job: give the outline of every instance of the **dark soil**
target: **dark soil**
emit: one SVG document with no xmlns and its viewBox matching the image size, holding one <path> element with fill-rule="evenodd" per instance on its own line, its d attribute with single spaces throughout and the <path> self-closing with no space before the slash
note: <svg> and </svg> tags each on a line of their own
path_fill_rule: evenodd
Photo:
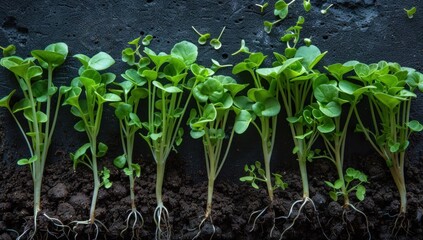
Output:
<svg viewBox="0 0 423 240">
<path fill-rule="evenodd" d="M 277 200 L 273 203 L 273 211 L 267 211 L 258 219 L 254 230 L 250 232 L 252 224 L 247 221 L 252 212 L 266 207 L 268 203 L 265 190 L 255 190 L 243 183 L 220 182 L 216 184 L 213 209 L 213 223 L 216 228 L 214 239 L 278 239 L 283 231 L 290 226 L 301 204 L 297 204 L 289 220 L 277 219 L 273 233 L 273 238 L 268 236 L 272 228 L 273 216 L 286 216 L 293 202 L 301 197 L 301 185 L 299 177 L 295 172 L 283 172 L 284 177 L 289 185 L 287 191 L 276 191 Z M 406 172 L 408 191 L 408 214 L 405 219 L 409 227 L 408 231 L 400 231 L 395 237 L 390 234 L 394 225 L 399 204 L 397 191 L 384 164 L 377 158 L 369 157 L 359 161 L 364 169 L 368 169 L 369 181 L 366 199 L 359 203 L 355 202 L 355 206 L 367 215 L 369 229 L 373 239 L 422 239 L 423 231 L 421 219 L 423 212 L 421 203 L 423 199 L 422 179 L 418 178 L 422 165 L 420 161 L 409 165 Z M 343 209 L 339 203 L 333 201 L 327 196 L 328 188 L 324 185 L 323 180 L 334 179 L 332 168 L 324 162 L 310 163 L 309 171 L 312 197 L 317 209 L 315 213 L 311 204 L 307 204 L 293 227 L 284 233 L 284 239 L 325 239 L 324 234 L 330 239 L 368 239 L 365 217 L 351 210 L 346 213 L 346 223 L 342 219 Z M 43 214 L 59 219 L 66 225 L 75 220 L 87 220 L 92 186 L 91 172 L 83 167 L 74 172 L 69 158 L 58 151 L 55 157 L 63 160 L 50 163 L 46 169 L 42 195 Z M 207 182 L 194 182 L 190 176 L 182 174 L 180 159 L 171 159 L 168 163 L 164 189 L 164 204 L 169 209 L 172 228 L 172 239 L 192 239 L 197 233 L 197 228 L 205 208 Z M 32 224 L 32 181 L 27 168 L 10 165 L 0 167 L 2 190 L 0 194 L 0 239 L 13 239 L 17 237 L 15 231 L 21 233 Z M 113 186 L 107 190 L 101 189 L 98 200 L 97 211 L 97 219 L 107 227 L 108 231 L 100 228 L 99 239 L 117 239 L 124 228 L 129 206 L 128 178 L 112 166 L 108 166 L 112 171 Z M 154 239 L 155 226 L 152 217 L 156 202 L 154 193 L 155 165 L 143 161 L 143 178 L 136 180 L 136 193 L 138 208 L 145 220 L 144 227 L 136 232 L 139 239 Z M 44 217 L 39 217 L 39 231 L 37 236 L 54 239 L 63 233 Z M 74 230 L 78 233 L 78 239 L 86 239 L 95 235 L 94 229 L 80 226 Z M 213 231 L 210 223 L 205 223 L 200 239 L 209 239 Z M 122 239 L 129 239 L 132 232 L 126 232 Z M 103 163 L 111 163 L 110 159 L 104 159 Z M 75 232 L 66 232 L 73 237 Z M 199 172 L 192 175 L 203 174 Z M 63 235 L 60 239 L 66 239 Z"/>
</svg>

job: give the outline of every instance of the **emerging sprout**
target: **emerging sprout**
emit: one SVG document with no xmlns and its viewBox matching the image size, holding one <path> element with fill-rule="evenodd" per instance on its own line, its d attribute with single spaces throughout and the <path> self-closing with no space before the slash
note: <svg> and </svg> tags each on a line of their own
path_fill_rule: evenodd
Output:
<svg viewBox="0 0 423 240">
<path fill-rule="evenodd" d="M 217 50 L 221 48 L 222 44 L 221 45 L 220 39 L 226 27 L 227 26 L 224 26 L 218 38 L 214 38 L 210 41 L 210 45 L 215 49 Z"/>
<path fill-rule="evenodd" d="M 222 65 L 217 61 L 213 59 L 211 59 L 212 63 L 211 69 L 215 72 L 220 69 L 222 68 L 234 66 L 232 64 L 228 64 Z"/>
<path fill-rule="evenodd" d="M 312 4 L 311 6 L 310 0 L 303 0 L 303 6 L 306 12 L 309 12 L 311 10 Z"/>
<path fill-rule="evenodd" d="M 312 43 L 311 37 L 309 38 L 304 38 L 304 42 L 307 47 L 309 47 Z"/>
<path fill-rule="evenodd" d="M 269 3 L 268 5 L 268 2 L 264 3 L 263 5 L 259 4 L 254 4 L 260 8 L 260 12 L 263 13 L 266 7 L 268 7 Z"/>
<path fill-rule="evenodd" d="M 7 45 L 9 46 L 5 47 L 0 46 L 0 50 L 1 49 L 3 53 L 3 57 L 6 57 L 14 55 L 16 51 L 16 47 L 13 45 Z"/>
<path fill-rule="evenodd" d="M 332 4 L 329 5 L 329 6 L 324 9 L 321 10 L 321 14 L 324 14 L 322 15 L 327 14 L 328 10 L 334 5 Z"/>
<path fill-rule="evenodd" d="M 153 38 L 153 36 L 149 34 L 150 35 L 145 36 L 142 41 L 142 43 L 144 46 L 148 46 L 151 42 L 151 41 Z"/>
<path fill-rule="evenodd" d="M 246 48 L 245 41 L 243 38 L 241 41 L 241 45 L 240 49 L 233 53 L 232 52 L 232 56 L 233 56 L 240 53 L 250 53 L 249 50 L 249 49 L 247 46 Z"/>
<path fill-rule="evenodd" d="M 413 8 L 406 10 L 408 9 L 404 9 L 404 10 L 406 13 L 409 19 L 412 19 L 413 18 L 415 13 L 416 13 L 416 7 L 411 7 Z"/>
<path fill-rule="evenodd" d="M 201 34 L 199 31 L 198 32 L 194 26 L 192 26 L 193 30 L 201 37 L 198 38 L 198 42 L 201 46 L 202 45 L 206 44 L 207 41 L 210 37 L 211 36 L 210 33 Z"/>
<path fill-rule="evenodd" d="M 273 26 L 281 21 L 283 19 L 279 19 L 273 22 L 268 21 L 264 21 L 264 31 L 269 34 L 271 33 Z"/>
</svg>

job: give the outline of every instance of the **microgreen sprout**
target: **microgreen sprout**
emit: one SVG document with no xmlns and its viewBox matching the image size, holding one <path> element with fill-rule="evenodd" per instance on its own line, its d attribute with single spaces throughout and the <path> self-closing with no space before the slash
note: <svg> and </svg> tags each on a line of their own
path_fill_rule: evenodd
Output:
<svg viewBox="0 0 423 240">
<path fill-rule="evenodd" d="M 23 59 L 17 56 L 9 56 L 15 53 L 15 48 L 12 44 L 2 50 L 5 56 L 0 61 L 0 65 L 12 72 L 18 82 L 24 97 L 12 106 L 10 105 L 10 101 L 16 90 L 14 90 L 7 96 L 0 100 L 0 107 L 5 107 L 10 112 L 20 131 L 28 147 L 30 157 L 21 159 L 17 161 L 17 165 L 28 165 L 31 171 L 33 181 L 34 193 L 33 207 L 34 213 L 34 223 L 32 235 L 28 238 L 31 239 L 35 236 L 37 229 L 37 222 L 38 214 L 41 210 L 41 191 L 43 175 L 49 149 L 56 124 L 61 100 L 63 93 L 62 88 L 57 95 L 56 109 L 52 110 L 52 98 L 58 92 L 58 88 L 53 84 L 53 71 L 64 63 L 68 53 L 68 46 L 64 43 L 60 42 L 48 45 L 44 50 L 35 50 L 31 51 L 32 58 Z M 28 129 L 24 129 L 20 121 L 15 115 L 21 112 L 28 125 Z M 43 76 L 46 72 L 47 76 Z"/>
<path fill-rule="evenodd" d="M 222 44 L 220 41 L 220 39 L 222 36 L 226 28 L 226 26 L 224 26 L 221 31 L 218 37 L 219 38 L 214 38 L 210 40 L 210 44 L 213 48 L 217 50 L 221 48 Z"/>
<path fill-rule="evenodd" d="M 274 8 L 274 15 L 277 16 L 282 20 L 286 18 L 288 14 L 288 10 L 290 5 L 296 1 L 294 0 L 290 1 L 292 2 L 286 3 L 285 0 L 279 0 L 275 3 Z"/>
<path fill-rule="evenodd" d="M 323 9 L 322 8 L 320 12 L 322 12 L 320 13 L 324 15 L 328 13 L 328 11 L 333 5 L 334 4 L 330 4 L 329 6 Z"/>
<path fill-rule="evenodd" d="M 16 51 L 16 49 L 15 45 L 12 45 L 12 44 L 5 47 L 0 46 L 1 51 L 2 49 L 3 57 L 8 57 L 14 55 Z"/>
<path fill-rule="evenodd" d="M 282 21 L 282 19 L 277 19 L 279 20 L 276 20 L 272 22 L 268 21 L 264 21 L 263 23 L 264 27 L 264 31 L 268 34 L 270 34 L 273 28 L 273 26 Z"/>
<path fill-rule="evenodd" d="M 267 181 L 265 170 L 261 167 L 261 163 L 258 161 L 256 161 L 255 164 L 249 165 L 245 165 L 244 170 L 248 175 L 240 178 L 241 183 L 242 182 L 246 182 L 250 183 L 253 188 L 258 189 L 259 189 L 259 187 L 256 182 L 262 182 L 266 183 Z M 273 190 L 280 188 L 281 190 L 285 190 L 288 186 L 288 184 L 284 182 L 281 175 L 280 174 L 272 173 L 273 177 L 274 177 L 275 181 L 273 188 Z"/>
<path fill-rule="evenodd" d="M 312 41 L 311 37 L 309 38 L 304 38 L 304 40 L 303 40 L 305 45 L 308 47 L 312 44 Z"/>
<path fill-rule="evenodd" d="M 347 193 L 355 192 L 356 197 L 359 201 L 363 201 L 365 197 L 366 189 L 363 185 L 363 183 L 367 183 L 367 175 L 366 175 L 360 171 L 352 168 L 348 168 L 345 173 L 344 177 L 346 184 L 345 188 L 346 188 Z M 342 196 L 343 192 L 341 191 L 342 185 L 342 181 L 343 180 L 339 179 L 333 183 L 326 181 L 325 180 L 326 185 L 332 188 L 332 191 L 329 192 L 330 197 L 335 201 L 339 200 L 338 199 L 338 196 Z"/>
<path fill-rule="evenodd" d="M 211 71 L 203 67 L 194 64 L 192 68 L 197 83 L 192 90 L 195 99 L 198 107 L 191 109 L 190 116 L 188 121 L 191 128 L 190 134 L 193 138 L 197 139 L 201 138 L 203 143 L 206 166 L 208 178 L 208 195 L 205 215 L 199 226 L 199 231 L 196 237 L 200 235 L 202 226 L 208 218 L 213 225 L 212 216 L 212 201 L 215 181 L 224 165 L 229 153 L 233 138 L 235 132 L 239 134 L 243 133 L 246 129 L 235 122 L 235 126 L 230 131 L 229 138 L 227 138 L 226 133 L 228 126 L 230 114 L 234 111 L 234 98 L 236 94 L 244 89 L 246 85 L 236 83 L 234 79 L 230 77 L 221 75 L 215 76 L 210 75 Z"/>
<path fill-rule="evenodd" d="M 230 64 L 223 64 L 225 65 L 220 64 L 217 60 L 211 59 L 212 63 L 211 70 L 213 70 L 215 72 L 222 68 L 230 67 L 234 65 Z"/>
<path fill-rule="evenodd" d="M 236 55 L 240 53 L 245 53 L 249 54 L 252 52 L 250 52 L 248 47 L 246 46 L 244 38 L 243 40 L 242 38 L 241 43 L 240 49 L 233 53 L 232 52 L 232 56 Z"/>
<path fill-rule="evenodd" d="M 142 43 L 145 47 L 146 46 L 150 45 L 151 41 L 152 39 L 153 41 L 153 36 L 149 34 L 147 35 L 142 39 Z"/>
<path fill-rule="evenodd" d="M 285 49 L 285 55 L 287 58 L 291 58 L 295 55 L 296 51 L 296 46 L 297 44 L 300 40 L 300 34 L 302 29 L 302 25 L 303 25 L 305 20 L 303 16 L 299 16 L 295 26 L 292 26 L 285 30 L 285 34 L 280 39 L 282 42 L 286 42 L 287 47 Z"/>
<path fill-rule="evenodd" d="M 413 7 L 409 9 L 404 9 L 404 10 L 406 13 L 408 18 L 411 19 L 414 17 L 414 13 L 415 14 L 417 9 L 415 8 L 417 7 Z"/>
<path fill-rule="evenodd" d="M 98 166 L 97 159 L 106 155 L 108 148 L 106 144 L 98 141 L 98 136 L 100 132 L 101 123 L 103 115 L 104 103 L 121 101 L 121 98 L 116 94 L 107 92 L 107 86 L 115 80 L 115 75 L 111 73 L 106 73 L 100 74 L 100 71 L 107 69 L 116 61 L 108 54 L 104 52 L 99 52 L 91 58 L 82 54 L 78 54 L 74 56 L 80 61 L 82 65 L 79 70 L 79 76 L 73 79 L 70 86 L 65 88 L 66 92 L 66 98 L 64 105 L 71 105 L 71 113 L 80 119 L 74 126 L 74 129 L 79 132 L 85 132 L 89 141 L 83 145 L 74 153 L 70 154 L 75 170 L 78 165 L 82 164 L 91 169 L 93 174 L 94 185 L 89 217 L 87 221 L 77 221 L 71 222 L 77 225 L 94 225 L 97 231 L 96 236 L 98 235 L 98 227 L 97 223 L 104 226 L 100 221 L 96 220 L 95 215 L 96 206 L 99 189 L 104 186 L 106 188 L 110 188 L 112 184 L 109 180 L 110 172 L 105 166 L 102 171 L 98 171 Z"/>
<path fill-rule="evenodd" d="M 260 8 L 260 12 L 263 13 L 266 7 L 267 8 L 269 4 L 270 3 L 266 2 L 263 4 L 255 4 L 256 6 Z"/>
<path fill-rule="evenodd" d="M 192 28 L 200 37 L 198 38 L 198 42 L 201 46 L 202 45 L 206 44 L 208 39 L 211 37 L 210 33 L 207 33 L 203 34 L 198 31 L 193 25 Z"/>
<path fill-rule="evenodd" d="M 303 0 L 303 6 L 305 11 L 308 12 L 311 10 L 312 6 L 310 2 L 310 0 Z"/>
</svg>

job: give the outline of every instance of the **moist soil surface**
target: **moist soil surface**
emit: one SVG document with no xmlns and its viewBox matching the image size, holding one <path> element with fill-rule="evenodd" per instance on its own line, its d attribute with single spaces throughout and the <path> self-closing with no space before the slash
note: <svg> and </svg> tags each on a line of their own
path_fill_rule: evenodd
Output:
<svg viewBox="0 0 423 240">
<path fill-rule="evenodd" d="M 419 160 L 412 162 L 406 167 L 408 214 L 400 220 L 406 228 L 393 233 L 399 206 L 399 196 L 386 166 L 378 157 L 369 156 L 360 158 L 361 167 L 368 170 L 369 181 L 365 201 L 359 202 L 351 195 L 351 200 L 357 209 L 366 214 L 368 222 L 360 212 L 349 209 L 345 211 L 340 203 L 332 201 L 327 194 L 329 190 L 322 181 L 336 179 L 332 165 L 322 161 L 309 164 L 311 195 L 315 205 L 316 211 L 311 203 L 306 204 L 298 216 L 298 211 L 301 203 L 297 203 L 292 209 L 291 216 L 287 219 L 283 217 L 288 215 L 293 203 L 301 198 L 301 184 L 299 176 L 291 172 L 281 172 L 289 185 L 285 191 L 276 191 L 276 201 L 257 219 L 254 229 L 251 230 L 254 217 L 249 221 L 250 214 L 269 205 L 265 190 L 254 190 L 249 184 L 220 181 L 216 183 L 212 218 L 215 229 L 213 239 L 279 239 L 282 233 L 284 239 L 326 239 L 369 239 L 368 230 L 373 239 L 422 239 L 423 231 L 421 219 L 423 212 L 421 202 L 423 201 L 422 178 L 416 177 L 420 175 L 422 164 Z M 39 228 L 36 237 L 52 239 L 71 239 L 77 234 L 77 239 L 93 239 L 96 234 L 95 227 L 79 226 L 75 228 L 71 221 L 88 219 L 92 188 L 91 171 L 83 167 L 73 170 L 71 162 L 63 152 L 57 150 L 55 158 L 63 160 L 51 162 L 47 165 L 42 193 L 42 213 L 39 219 Z M 183 174 L 183 162 L 175 158 L 168 161 L 164 187 L 164 204 L 169 209 L 172 239 L 192 239 L 198 232 L 198 226 L 204 213 L 207 194 L 206 173 L 196 172 L 191 175 L 205 179 L 200 182 L 194 181 L 192 176 Z M 15 239 L 17 235 L 32 227 L 32 181 L 28 168 L 12 165 L 0 165 L 2 190 L 0 194 L 0 240 Z M 109 190 L 101 189 L 98 199 L 96 217 L 105 227 L 100 226 L 98 239 L 130 239 L 132 232 L 127 231 L 120 235 L 126 225 L 125 221 L 130 207 L 128 178 L 112 166 L 106 166 L 112 169 L 111 173 L 113 184 Z M 139 239 L 154 239 L 155 227 L 152 216 L 156 205 L 155 194 L 155 165 L 150 162 L 142 162 L 143 176 L 137 180 L 135 189 L 137 205 L 145 221 L 143 226 L 135 230 L 135 237 Z M 210 222 L 205 222 L 198 239 L 209 239 L 213 233 L 213 227 Z M 57 218 L 70 227 L 62 228 L 54 226 L 54 222 L 42 216 L 43 212 L 51 218 Z M 111 163 L 110 159 L 105 159 L 104 163 Z M 274 217 L 277 218 L 272 232 Z M 291 226 L 296 217 L 295 225 Z"/>
</svg>

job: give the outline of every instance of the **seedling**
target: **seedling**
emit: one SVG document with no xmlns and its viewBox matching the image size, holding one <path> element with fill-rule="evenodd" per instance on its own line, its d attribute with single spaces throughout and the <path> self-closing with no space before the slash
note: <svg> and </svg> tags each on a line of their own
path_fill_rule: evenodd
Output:
<svg viewBox="0 0 423 240">
<path fill-rule="evenodd" d="M 149 34 L 150 35 L 145 36 L 142 41 L 142 43 L 145 47 L 146 46 L 150 45 L 151 41 L 152 39 L 153 41 L 153 36 Z"/>
<path fill-rule="evenodd" d="M 310 0 L 303 0 L 303 6 L 305 11 L 308 12 L 311 10 L 312 6 L 310 2 Z"/>
<path fill-rule="evenodd" d="M 296 1 L 294 0 L 290 1 L 292 2 L 286 3 L 285 0 L 279 0 L 275 3 L 274 8 L 274 15 L 279 17 L 281 21 L 287 17 L 289 8 L 290 5 Z"/>
<path fill-rule="evenodd" d="M 198 42 L 201 46 L 202 45 L 206 44 L 208 39 L 211 37 L 210 33 L 207 33 L 203 34 L 198 31 L 193 25 L 192 28 L 200 37 L 198 38 Z"/>
<path fill-rule="evenodd" d="M 255 4 L 256 6 L 260 8 L 260 12 L 263 13 L 266 7 L 267 8 L 269 4 L 270 3 L 266 2 L 265 3 L 261 5 L 262 4 Z"/>
<path fill-rule="evenodd" d="M 195 238 L 200 236 L 202 227 L 205 221 L 209 219 L 215 231 L 212 219 L 212 201 L 215 181 L 224 165 L 229 153 L 235 131 L 239 134 L 243 133 L 247 129 L 236 127 L 240 125 L 236 123 L 230 132 L 228 140 L 225 133 L 228 129 L 228 122 L 230 114 L 234 109 L 233 104 L 233 100 L 236 94 L 244 89 L 247 85 L 237 84 L 233 78 L 226 76 L 209 76 L 212 71 L 197 65 L 193 65 L 192 68 L 197 83 L 192 90 L 195 99 L 197 103 L 197 108 L 193 108 L 190 113 L 189 124 L 191 128 L 190 136 L 196 139 L 201 138 L 203 143 L 208 180 L 208 195 L 205 215 L 199 226 L 199 231 Z"/>
<path fill-rule="evenodd" d="M 140 178 L 141 168 L 139 164 L 133 162 L 133 153 L 135 136 L 138 130 L 142 128 L 142 124 L 137 114 L 141 99 L 147 98 L 148 94 L 145 88 L 140 88 L 147 83 L 138 74 L 135 69 L 129 69 L 123 74 L 120 75 L 125 79 L 125 81 L 115 84 L 121 88 L 119 89 L 110 90 L 121 97 L 123 95 L 122 101 L 110 104 L 115 108 L 115 114 L 119 121 L 121 141 L 122 144 L 123 154 L 114 159 L 114 165 L 123 170 L 125 174 L 129 177 L 129 188 L 130 192 L 131 208 L 126 219 L 126 226 L 124 230 L 122 230 L 121 235 L 128 229 L 131 222 L 132 234 L 131 240 L 135 237 L 136 229 L 138 222 L 142 228 L 144 221 L 141 213 L 137 209 L 135 201 L 134 183 L 136 177 Z M 139 47 L 138 43 L 134 43 L 135 47 L 137 50 Z"/>
<path fill-rule="evenodd" d="M 273 26 L 282 21 L 282 19 L 278 19 L 278 20 L 272 22 L 268 21 L 265 21 L 263 22 L 264 26 L 264 31 L 268 34 L 270 34 L 273 28 Z"/>
<path fill-rule="evenodd" d="M 269 207 L 272 212 L 272 206 L 274 199 L 274 186 L 272 182 L 270 164 L 272 154 L 276 137 L 277 123 L 277 115 L 279 114 L 281 106 L 278 100 L 278 96 L 279 94 L 276 81 L 264 78 L 261 77 L 256 70 L 260 67 L 266 57 L 261 53 L 251 53 L 248 58 L 234 66 L 232 71 L 234 75 L 244 71 L 249 72 L 254 81 L 254 87 L 248 90 L 247 96 L 240 96 L 235 98 L 235 104 L 237 108 L 239 108 L 236 120 L 238 124 L 234 126 L 240 129 L 247 128 L 251 123 L 257 130 L 261 139 L 261 146 L 263 153 L 265 172 L 265 179 L 269 201 L 269 205 L 264 209 L 253 212 L 252 215 L 258 214 L 255 218 L 251 231 L 255 228 L 255 223 L 258 218 L 263 215 Z"/>
<path fill-rule="evenodd" d="M 248 47 L 246 46 L 244 38 L 243 40 L 242 38 L 241 43 L 240 49 L 233 53 L 232 52 L 232 56 L 236 55 L 240 53 L 245 53 L 249 54 L 252 52 L 250 52 Z"/>
<path fill-rule="evenodd" d="M 417 7 L 413 7 L 409 9 L 407 10 L 408 9 L 404 9 L 404 10 L 406 13 L 409 19 L 412 19 L 414 17 L 414 13 L 415 14 L 417 9 L 415 8 Z"/>
<path fill-rule="evenodd" d="M 242 182 L 246 182 L 250 183 L 253 188 L 258 189 L 259 189 L 259 185 L 255 182 L 261 182 L 266 183 L 267 180 L 265 171 L 261 166 L 261 162 L 257 161 L 252 165 L 245 165 L 244 170 L 249 175 L 240 178 L 241 183 Z M 280 187 L 281 190 L 285 190 L 288 186 L 288 184 L 283 181 L 282 176 L 282 175 L 274 173 L 272 173 L 273 176 L 275 180 L 275 183 L 273 187 L 273 191 Z"/>
<path fill-rule="evenodd" d="M 211 59 L 212 63 L 211 70 L 215 72 L 217 72 L 219 69 L 234 66 L 231 64 L 225 64 L 223 65 L 221 64 L 217 61 L 213 59 Z"/>
<path fill-rule="evenodd" d="M 407 210 L 407 204 L 406 187 L 404 173 L 404 168 L 406 156 L 406 151 L 409 145 L 409 138 L 412 132 L 419 132 L 423 130 L 423 126 L 416 120 L 410 120 L 410 112 L 412 99 L 418 96 L 413 92 L 417 90 L 423 91 L 423 75 L 413 69 L 401 67 L 398 63 L 389 63 L 382 61 L 376 64 L 366 64 L 355 62 L 354 71 L 356 75 L 354 79 L 358 80 L 361 84 L 373 88 L 367 95 L 369 100 L 371 122 L 370 126 L 366 126 L 362 121 L 358 109 L 354 109 L 358 123 L 357 131 L 363 132 L 370 144 L 385 161 L 389 168 L 400 195 L 400 207 L 398 217 L 393 228 L 392 233 L 396 235 L 401 228 L 407 229 L 407 224 L 404 220 Z"/>
<path fill-rule="evenodd" d="M 5 47 L 0 46 L 1 51 L 2 49 L 3 57 L 8 57 L 14 55 L 16 51 L 16 49 L 15 45 L 7 45 L 9 46 Z"/>
<path fill-rule="evenodd" d="M 297 155 L 303 188 L 303 196 L 301 200 L 298 200 L 293 203 L 287 216 L 282 217 L 286 219 L 290 218 L 296 204 L 301 204 L 299 209 L 295 214 L 294 220 L 290 226 L 283 231 L 281 238 L 286 231 L 293 227 L 296 221 L 307 203 L 311 203 L 316 211 L 316 208 L 313 201 L 310 197 L 307 171 L 306 164 L 314 158 L 316 152 L 311 148 L 318 137 L 317 125 L 312 114 L 312 108 L 308 106 L 313 99 L 310 95 L 313 83 L 321 74 L 314 68 L 325 55 L 326 52 L 322 53 L 317 47 L 313 45 L 300 47 L 299 49 L 293 48 L 288 45 L 288 48 L 292 49 L 295 55 L 289 57 L 275 52 L 276 61 L 271 65 L 275 66 L 271 68 L 262 68 L 257 70 L 258 74 L 269 81 L 276 82 L 282 98 L 280 103 L 283 103 L 286 113 L 294 144 L 293 154 Z M 292 27 L 289 29 L 296 29 L 295 35 L 289 35 L 290 38 L 299 38 L 301 28 L 296 28 Z M 303 19 L 299 19 L 297 26 L 303 23 Z M 294 39 L 294 47 L 298 40 Z M 289 43 L 290 39 L 285 40 Z M 287 52 L 291 55 L 291 52 Z"/>
<path fill-rule="evenodd" d="M 109 180 L 110 172 L 107 168 L 103 167 L 102 171 L 98 171 L 98 166 L 97 159 L 106 155 L 108 148 L 106 144 L 98 141 L 103 113 L 104 104 L 107 102 L 117 102 L 122 100 L 117 94 L 107 92 L 107 86 L 115 80 L 115 75 L 112 73 L 105 73 L 101 74 L 99 71 L 105 70 L 114 64 L 114 59 L 108 54 L 104 52 L 99 52 L 91 58 L 82 54 L 78 54 L 74 56 L 80 61 L 82 65 L 79 69 L 79 76 L 73 79 L 70 86 L 66 88 L 66 99 L 63 105 L 69 105 L 71 108 L 70 112 L 80 120 L 74 125 L 74 129 L 79 132 L 85 132 L 88 138 L 89 142 L 84 144 L 74 153 L 70 154 L 71 159 L 75 170 L 78 165 L 82 164 L 91 169 L 93 174 L 94 185 L 92 199 L 90 208 L 89 219 L 84 221 L 73 221 L 72 223 L 76 225 L 93 225 L 96 230 L 96 239 L 98 235 L 99 225 L 104 226 L 100 221 L 95 218 L 95 212 L 98 194 L 100 187 L 110 188 L 112 184 Z"/>
<path fill-rule="evenodd" d="M 320 12 L 322 12 L 320 13 L 324 15 L 328 13 L 329 9 L 334 5 L 332 4 L 329 5 L 329 6 L 323 9 L 322 8 Z"/>
<path fill-rule="evenodd" d="M 283 42 L 286 42 L 287 47 L 285 49 L 285 55 L 287 58 L 291 58 L 295 56 L 297 43 L 300 41 L 300 34 L 302 29 L 302 25 L 303 25 L 305 20 L 303 16 L 299 16 L 295 26 L 290 27 L 286 30 L 284 35 L 279 39 Z"/>
<path fill-rule="evenodd" d="M 344 179 L 346 183 L 345 187 L 348 194 L 354 192 L 356 197 L 359 201 L 363 201 L 365 197 L 366 189 L 363 185 L 363 183 L 367 183 L 367 176 L 363 173 L 358 170 L 356 170 L 352 168 L 348 168 L 346 171 L 345 177 Z M 332 188 L 332 191 L 328 192 L 333 201 L 337 201 L 338 200 L 338 196 L 342 196 L 343 192 L 341 191 L 342 185 L 342 181 L 343 180 L 339 179 L 333 183 L 326 181 L 325 180 L 326 185 Z"/>
<path fill-rule="evenodd" d="M 210 40 L 210 44 L 213 48 L 217 50 L 221 48 L 222 44 L 220 41 L 221 36 L 222 36 L 224 31 L 226 28 L 226 27 L 225 25 L 222 29 L 222 30 L 219 35 L 218 38 L 214 38 Z"/>
<path fill-rule="evenodd" d="M 133 68 L 126 71 L 127 80 L 135 84 L 140 91 L 147 94 L 146 98 L 147 102 L 143 110 L 147 112 L 140 116 L 146 116 L 146 119 L 140 118 L 142 128 L 140 134 L 149 147 L 157 166 L 156 185 L 156 196 L 157 206 L 154 212 L 154 220 L 156 224 L 156 239 L 170 239 L 170 230 L 169 213 L 163 202 L 163 195 L 162 191 L 166 162 L 171 151 L 182 143 L 183 130 L 180 126 L 185 112 L 190 101 L 192 95 L 191 91 L 187 97 L 183 95 L 187 82 L 187 76 L 191 67 L 196 61 L 198 53 L 197 47 L 193 44 L 187 41 L 183 41 L 174 45 L 170 54 L 162 53 L 157 54 L 146 46 L 143 51 L 144 56 L 140 53 L 140 48 L 135 44 L 132 50 L 138 58 Z"/>
<path fill-rule="evenodd" d="M 14 90 L 7 96 L 0 100 L 0 107 L 4 107 L 8 109 L 17 125 L 27 145 L 30 157 L 21 159 L 17 161 L 17 165 L 28 165 L 31 171 L 34 187 L 34 222 L 33 231 L 29 238 L 30 240 L 35 236 L 37 229 L 37 221 L 38 215 L 41 210 L 41 191 L 44 169 L 56 124 L 60 104 L 63 92 L 62 89 L 58 92 L 56 109 L 52 110 L 52 99 L 58 89 L 53 83 L 53 73 L 55 69 L 63 64 L 68 54 L 68 48 L 66 44 L 61 42 L 48 45 L 44 50 L 34 50 L 31 52 L 32 58 L 23 59 L 17 56 L 9 56 L 15 53 L 15 48 L 12 44 L 2 50 L 5 56 L 0 61 L 0 65 L 14 73 L 15 77 L 18 82 L 24 97 L 12 106 L 10 104 L 11 99 L 16 90 Z M 18 112 L 22 113 L 28 124 L 28 129 L 24 129 L 20 121 L 16 116 Z M 43 75 L 47 71 L 47 80 Z M 26 230 L 19 238 L 27 232 Z M 45 215 L 47 218 L 52 219 Z"/>
</svg>

